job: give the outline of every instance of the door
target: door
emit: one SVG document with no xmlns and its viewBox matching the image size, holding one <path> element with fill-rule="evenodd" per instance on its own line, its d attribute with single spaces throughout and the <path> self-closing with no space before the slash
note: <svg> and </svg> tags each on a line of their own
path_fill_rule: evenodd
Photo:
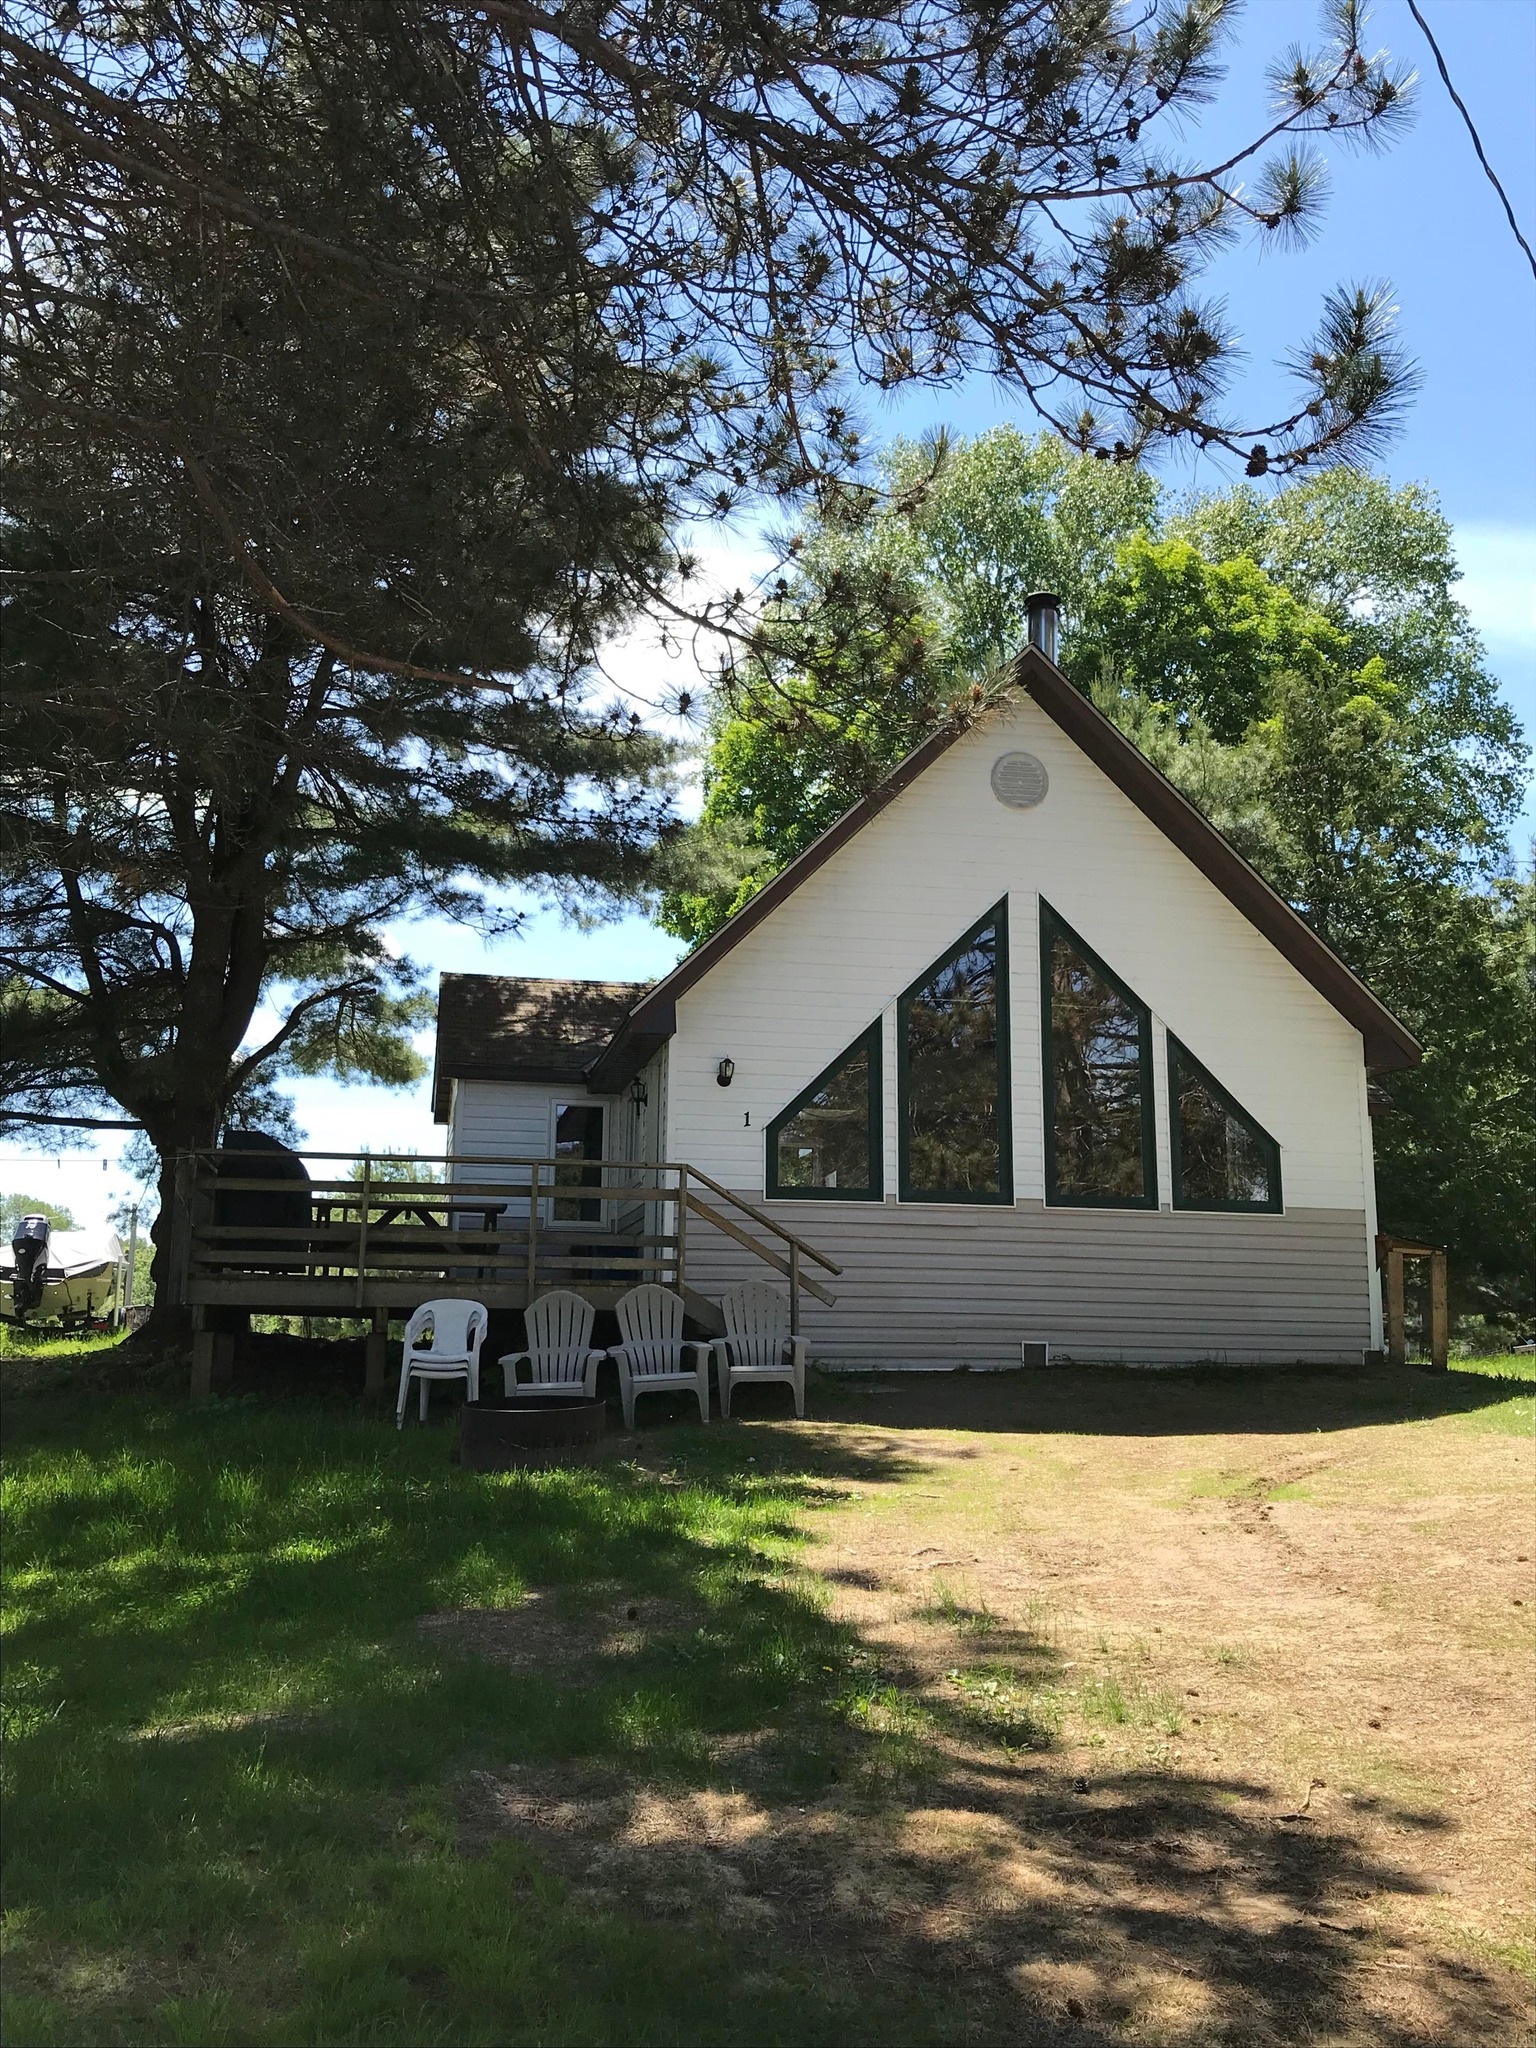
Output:
<svg viewBox="0 0 1536 2048">
<path fill-rule="evenodd" d="M 603 1159 L 604 1113 L 602 1104 L 578 1103 L 555 1105 L 553 1153 L 556 1160 L 555 1181 L 556 1188 L 601 1187 L 603 1176 L 599 1162 Z M 552 1206 L 555 1222 L 602 1222 L 602 1206 L 599 1199 L 557 1195 Z"/>
</svg>

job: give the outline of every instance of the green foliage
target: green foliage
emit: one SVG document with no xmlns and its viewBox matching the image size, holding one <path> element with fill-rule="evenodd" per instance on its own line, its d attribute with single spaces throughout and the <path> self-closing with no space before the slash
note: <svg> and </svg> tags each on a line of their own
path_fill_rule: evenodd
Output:
<svg viewBox="0 0 1536 2048">
<path fill-rule="evenodd" d="M 8 1244 L 14 1231 L 22 1217 L 31 1214 L 45 1215 L 52 1229 L 63 1231 L 75 1229 L 75 1224 L 71 1212 L 66 1208 L 23 1193 L 0 1195 L 0 1240 Z"/>
<path fill-rule="evenodd" d="M 365 1173 L 373 1186 L 401 1183 L 444 1183 L 447 1176 L 446 1166 L 420 1162 L 414 1153 L 392 1154 L 375 1157 L 366 1149 L 362 1157 L 352 1163 L 347 1175 L 353 1182 L 361 1182 Z"/>
<path fill-rule="evenodd" d="M 189 15 L 154 0 L 125 0 L 105 26 L 23 4 L 0 89 L 9 101 L 21 308 L 40 323 L 58 312 L 54 235 L 136 212 L 188 246 L 237 219 L 294 262 L 320 257 L 365 316 L 412 324 L 453 299 L 485 316 L 470 345 L 494 354 L 507 408 L 539 428 L 555 493 L 601 472 L 637 474 L 671 503 L 723 511 L 757 488 L 791 496 L 856 467 L 859 443 L 842 372 L 880 391 L 978 370 L 1003 380 L 1060 432 L 1117 460 L 1168 438 L 1227 448 L 1254 474 L 1367 449 L 1388 430 L 1414 378 L 1394 339 L 1391 290 L 1344 286 L 1326 296 L 1316 332 L 1286 359 L 1292 383 L 1279 419 L 1239 427 L 1224 395 L 1240 350 L 1218 309 L 1198 295 L 1199 273 L 1242 232 L 1267 245 L 1301 236 L 1318 215 L 1324 183 L 1306 139 L 1381 144 L 1410 108 L 1413 73 L 1361 45 L 1355 6 L 1329 6 L 1319 49 L 1293 50 L 1272 77 L 1263 132 L 1249 148 L 1204 165 L 1190 153 L 1188 124 L 1221 78 L 1233 0 L 1200 0 L 1150 12 L 1132 0 L 1041 7 L 1032 0 L 954 0 L 942 9 L 900 0 L 867 17 L 738 0 L 725 19 L 648 0 L 610 0 L 599 18 L 546 7 L 510 28 L 413 0 L 220 0 Z M 609 393 L 610 434 L 597 464 L 581 436 L 563 436 L 571 365 L 542 329 L 532 253 L 560 271 L 571 318 L 594 321 L 622 374 Z M 296 189 L 264 157 L 231 163 L 223 133 L 249 93 L 286 86 L 307 96 L 310 124 L 345 143 Z M 438 238 L 399 246 L 375 232 L 410 213 L 419 185 L 396 169 L 402 137 L 443 200 Z M 506 261 L 507 199 L 523 207 L 521 262 Z M 412 382 L 402 358 L 385 402 Z M 360 167 L 355 187 L 335 170 L 346 158 Z"/>
<path fill-rule="evenodd" d="M 695 943 L 705 937 L 945 720 L 967 714 L 1024 634 L 1024 600 L 1034 589 L 1054 588 L 1075 616 L 1088 606 L 1119 545 L 1156 514 L 1157 486 L 1140 468 L 1078 456 L 1056 439 L 1000 428 L 971 442 L 898 443 L 881 459 L 879 494 L 848 493 L 793 543 L 797 572 L 785 598 L 770 607 L 750 656 L 725 679 L 713 708 L 704 805 L 689 848 L 696 863 L 724 868 L 706 887 L 674 887 L 661 898 L 660 922 Z"/>
<path fill-rule="evenodd" d="M 662 897 L 659 917 L 665 928 L 694 942 L 703 939 L 873 786 L 941 717 L 931 656 L 933 628 L 910 613 L 881 619 L 839 589 L 837 600 L 823 606 L 800 674 L 778 674 L 775 659 L 762 662 L 719 709 L 700 822 L 688 836 L 686 853 L 694 872 Z"/>
<path fill-rule="evenodd" d="M 1347 661 L 1347 639 L 1324 615 L 1299 601 L 1246 556 L 1209 562 L 1186 540 L 1155 541 L 1138 532 L 1124 542 L 1087 597 L 1065 664 L 1082 687 L 1107 674 L 1134 680 L 1136 688 L 1186 721 L 1198 715 L 1218 739 L 1235 741 L 1266 714 L 1278 675 L 1297 676 L 1312 688 Z"/>
<path fill-rule="evenodd" d="M 838 573 L 867 588 L 877 573 L 927 609 L 941 637 L 944 656 L 966 685 L 1014 656 L 1025 638 L 1025 600 L 1033 590 L 1055 591 L 1070 623 L 1088 613 L 1124 542 L 1150 528 L 1157 518 L 1158 486 L 1149 473 L 1136 464 L 1102 463 L 1077 453 L 1051 434 L 1028 435 L 1004 425 L 965 442 L 940 434 L 918 443 L 898 442 L 880 459 L 878 496 L 851 501 L 842 516 L 821 522 L 802 551 L 803 577 L 812 590 Z"/>
</svg>

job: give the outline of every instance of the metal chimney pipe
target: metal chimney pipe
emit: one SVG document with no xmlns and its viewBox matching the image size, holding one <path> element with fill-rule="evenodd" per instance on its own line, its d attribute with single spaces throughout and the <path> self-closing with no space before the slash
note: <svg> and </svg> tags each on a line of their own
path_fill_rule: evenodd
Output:
<svg viewBox="0 0 1536 2048">
<path fill-rule="evenodd" d="M 1029 644 L 1039 650 L 1049 660 L 1054 663 L 1057 657 L 1059 611 L 1060 601 L 1056 595 L 1048 592 L 1037 592 L 1028 596 L 1026 603 Z"/>
</svg>

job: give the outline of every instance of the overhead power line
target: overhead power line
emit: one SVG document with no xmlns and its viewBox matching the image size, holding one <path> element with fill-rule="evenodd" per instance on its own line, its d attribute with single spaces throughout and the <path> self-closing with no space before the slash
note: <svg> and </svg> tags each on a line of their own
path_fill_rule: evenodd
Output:
<svg viewBox="0 0 1536 2048">
<path fill-rule="evenodd" d="M 1453 83 L 1444 58 L 1416 0 L 1408 0 L 1409 9 L 1428 43 L 1448 92 L 1461 115 L 1470 135 L 1480 163 L 1499 197 L 1511 229 L 1536 277 L 1536 256 L 1520 227 L 1510 201 L 1497 175 L 1491 166 L 1472 116 Z"/>
<path fill-rule="evenodd" d="M 69 1116 L 42 1115 L 24 1111 L 0 1110 L 0 1122 L 8 1124 L 35 1125 L 86 1129 L 143 1131 L 142 1123 L 127 1120 Z"/>
</svg>

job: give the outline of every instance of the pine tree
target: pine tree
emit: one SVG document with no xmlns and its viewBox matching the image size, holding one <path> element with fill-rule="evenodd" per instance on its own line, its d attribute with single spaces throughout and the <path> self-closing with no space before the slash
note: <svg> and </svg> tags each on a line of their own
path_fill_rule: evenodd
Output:
<svg viewBox="0 0 1536 2048">
<path fill-rule="evenodd" d="M 120 1108 L 142 1122 L 163 1161 L 213 1141 L 229 1100 L 286 1065 L 404 1081 L 419 1069 L 407 1035 L 428 1013 L 413 970 L 386 947 L 385 925 L 424 912 L 486 920 L 488 898 L 520 884 L 600 896 L 633 891 L 665 813 L 667 747 L 588 689 L 586 663 L 661 552 L 655 503 L 606 459 L 610 422 L 628 381 L 591 302 L 574 296 L 557 240 L 527 230 L 550 213 L 533 166 L 509 164 L 495 136 L 480 149 L 487 197 L 469 234 L 452 181 L 390 93 L 358 99 L 344 150 L 316 118 L 313 76 L 234 65 L 202 146 L 265 210 L 331 218 L 390 247 L 398 273 L 470 239 L 541 353 L 546 376 L 537 417 L 514 413 L 485 364 L 506 331 L 469 297 L 361 281 L 322 247 L 280 243 L 226 211 L 208 208 L 191 234 L 179 204 L 98 219 L 58 250 L 4 400 L 4 754 L 0 785 L 6 1097 L 10 1111 Z M 251 1037 L 264 1003 L 282 1022 Z"/>
</svg>

